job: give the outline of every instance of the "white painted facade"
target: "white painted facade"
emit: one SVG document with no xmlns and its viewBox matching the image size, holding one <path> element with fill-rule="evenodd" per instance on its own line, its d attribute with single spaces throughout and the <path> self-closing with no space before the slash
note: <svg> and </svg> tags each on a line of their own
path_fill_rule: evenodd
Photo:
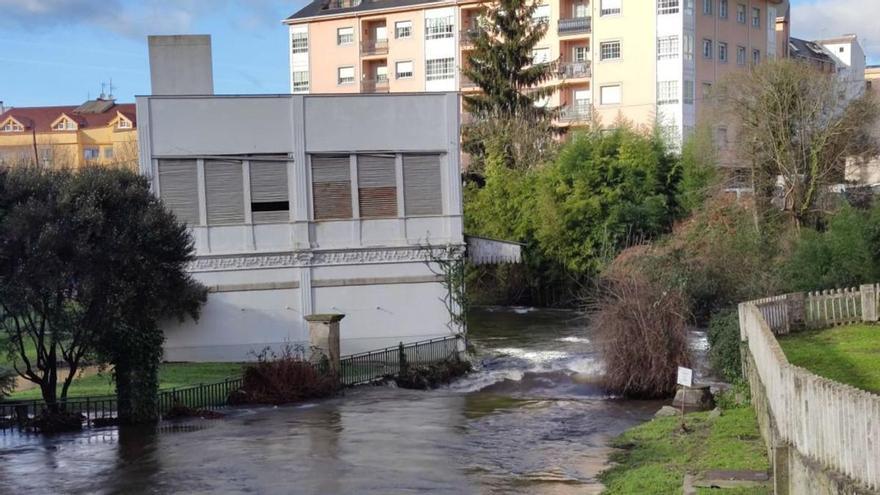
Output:
<svg viewBox="0 0 880 495">
<path fill-rule="evenodd" d="M 309 83 L 310 79 L 309 68 L 310 39 L 308 35 L 308 25 L 291 25 L 289 28 L 289 53 L 290 83 L 291 93 L 302 94 L 309 92 Z M 306 46 L 304 50 L 296 43 L 301 41 L 304 37 Z M 303 88 L 302 80 L 296 76 L 302 76 L 304 72 L 305 83 Z"/>
<path fill-rule="evenodd" d="M 848 99 L 854 99 L 863 94 L 865 87 L 866 56 L 855 34 L 829 40 L 817 40 L 816 42 L 824 47 L 830 54 L 837 64 L 838 79 L 846 86 L 846 95 Z"/>
<path fill-rule="evenodd" d="M 457 9 L 453 7 L 445 7 L 447 8 L 429 9 L 424 11 L 424 19 L 426 27 L 431 20 L 446 20 L 452 25 L 453 36 L 429 39 L 426 34 L 424 46 L 424 58 L 426 66 L 433 60 L 452 59 L 453 77 L 430 80 L 427 67 L 425 71 L 425 91 L 457 91 L 460 67 L 458 38 L 459 34 Z"/>
<path fill-rule="evenodd" d="M 266 347 L 277 348 L 285 344 L 307 344 L 306 314 L 345 313 L 341 326 L 341 351 L 346 354 L 451 334 L 462 329 L 451 328 L 444 298 L 447 290 L 427 263 L 426 246 L 437 251 L 449 247 L 461 252 L 463 246 L 458 127 L 460 102 L 456 93 L 378 95 L 138 96 L 140 171 L 150 178 L 154 192 L 163 199 L 160 168 L 174 160 L 196 164 L 196 183 L 191 198 L 198 198 L 198 219 L 190 222 L 197 258 L 190 268 L 195 278 L 210 288 L 209 296 L 199 321 L 167 321 L 163 326 L 166 335 L 165 358 L 171 361 L 242 361 Z M 351 218 L 315 221 L 312 159 L 317 156 L 349 156 L 351 165 Z M 384 218 L 360 218 L 358 174 L 362 156 L 394 157 L 397 213 Z M 251 168 L 268 160 L 286 165 L 289 216 L 272 222 L 256 222 L 252 203 Z M 436 215 L 408 215 L 405 160 L 425 154 L 438 158 L 440 201 Z M 219 160 L 242 173 L 243 222 L 212 223 L 211 189 L 205 183 Z"/>
</svg>

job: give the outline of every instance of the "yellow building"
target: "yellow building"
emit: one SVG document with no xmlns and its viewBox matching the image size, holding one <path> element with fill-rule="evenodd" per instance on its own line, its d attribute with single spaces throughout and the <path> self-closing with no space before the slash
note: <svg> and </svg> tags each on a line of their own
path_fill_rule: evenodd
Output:
<svg viewBox="0 0 880 495">
<path fill-rule="evenodd" d="M 659 125 L 677 142 L 694 127 L 701 101 L 717 81 L 731 71 L 747 70 L 756 63 L 787 53 L 789 8 L 786 0 L 540 0 L 534 18 L 549 25 L 545 36 L 533 52 L 535 62 L 553 62 L 561 89 L 546 103 L 561 110 L 560 124 L 569 125 L 587 123 L 596 114 L 606 125 L 621 117 L 638 124 Z M 316 0 L 284 21 L 289 27 L 290 80 L 292 93 L 343 93 L 447 91 L 473 91 L 477 88 L 460 73 L 467 61 L 481 3 L 473 0 Z"/>
<path fill-rule="evenodd" d="M 79 168 L 86 164 L 119 165 L 135 167 L 137 162 L 137 128 L 135 104 L 118 104 L 109 99 L 90 100 L 79 106 L 25 107 L 7 109 L 0 116 L 0 164 L 38 163 L 46 166 Z"/>
</svg>

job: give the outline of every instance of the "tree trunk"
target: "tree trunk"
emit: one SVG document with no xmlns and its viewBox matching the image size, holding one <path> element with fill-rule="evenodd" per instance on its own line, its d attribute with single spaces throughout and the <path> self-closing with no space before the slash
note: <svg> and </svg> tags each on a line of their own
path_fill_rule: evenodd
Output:
<svg viewBox="0 0 880 495">
<path fill-rule="evenodd" d="M 124 424 L 145 424 L 154 423 L 159 420 L 158 397 L 158 363 L 140 359 L 136 356 L 132 356 L 132 360 L 115 364 L 115 376 L 117 392 L 119 421 Z"/>
</svg>

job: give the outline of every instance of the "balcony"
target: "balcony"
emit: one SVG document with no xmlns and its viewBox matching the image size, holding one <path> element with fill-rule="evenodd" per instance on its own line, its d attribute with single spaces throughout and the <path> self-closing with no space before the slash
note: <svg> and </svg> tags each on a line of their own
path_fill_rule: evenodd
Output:
<svg viewBox="0 0 880 495">
<path fill-rule="evenodd" d="M 379 78 L 377 79 L 365 79 L 361 81 L 361 93 L 385 93 L 389 92 L 389 83 L 387 78 Z"/>
<path fill-rule="evenodd" d="M 462 74 L 460 77 L 460 83 L 461 89 L 470 90 L 479 88 L 477 84 L 464 75 Z"/>
<path fill-rule="evenodd" d="M 584 104 L 578 104 L 571 106 L 562 106 L 559 111 L 558 121 L 561 123 L 566 123 L 570 124 L 575 123 L 585 123 L 592 120 L 592 105 L 588 103 Z"/>
<path fill-rule="evenodd" d="M 589 78 L 591 75 L 591 64 L 589 61 L 575 62 L 570 62 L 560 61 L 557 66 L 557 75 L 559 78 L 566 79 Z"/>
<path fill-rule="evenodd" d="M 469 46 L 473 45 L 473 41 L 479 34 L 480 30 L 472 27 L 473 28 L 463 29 L 459 31 L 459 42 L 461 46 Z"/>
<path fill-rule="evenodd" d="M 388 39 L 369 39 L 361 41 L 361 55 L 383 55 L 388 53 Z"/>
<path fill-rule="evenodd" d="M 558 22 L 558 36 L 587 33 L 591 33 L 591 17 L 575 17 L 577 18 L 561 19 Z"/>
</svg>

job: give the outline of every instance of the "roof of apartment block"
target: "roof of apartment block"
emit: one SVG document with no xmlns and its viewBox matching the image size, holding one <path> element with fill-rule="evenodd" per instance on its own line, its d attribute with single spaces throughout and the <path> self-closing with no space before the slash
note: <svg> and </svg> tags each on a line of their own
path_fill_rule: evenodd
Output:
<svg viewBox="0 0 880 495">
<path fill-rule="evenodd" d="M 363 12 L 388 9 L 434 3 L 441 3 L 449 0 L 315 0 L 307 5 L 297 12 L 286 19 L 288 21 L 293 21 L 311 18 Z"/>
<path fill-rule="evenodd" d="M 25 131 L 50 132 L 52 124 L 64 115 L 75 121 L 79 128 L 94 128 L 107 126 L 117 116 L 117 111 L 132 122 L 132 128 L 136 128 L 136 108 L 134 103 L 118 104 L 111 100 L 89 100 L 82 105 L 35 107 L 13 107 L 0 114 L 0 123 L 4 122 L 8 117 L 12 117 L 21 124 L 26 127 Z"/>
<path fill-rule="evenodd" d="M 814 42 L 793 37 L 790 37 L 789 41 L 790 41 L 789 49 L 790 56 L 800 58 L 808 58 L 825 60 L 833 63 L 833 59 L 822 46 Z"/>
</svg>

